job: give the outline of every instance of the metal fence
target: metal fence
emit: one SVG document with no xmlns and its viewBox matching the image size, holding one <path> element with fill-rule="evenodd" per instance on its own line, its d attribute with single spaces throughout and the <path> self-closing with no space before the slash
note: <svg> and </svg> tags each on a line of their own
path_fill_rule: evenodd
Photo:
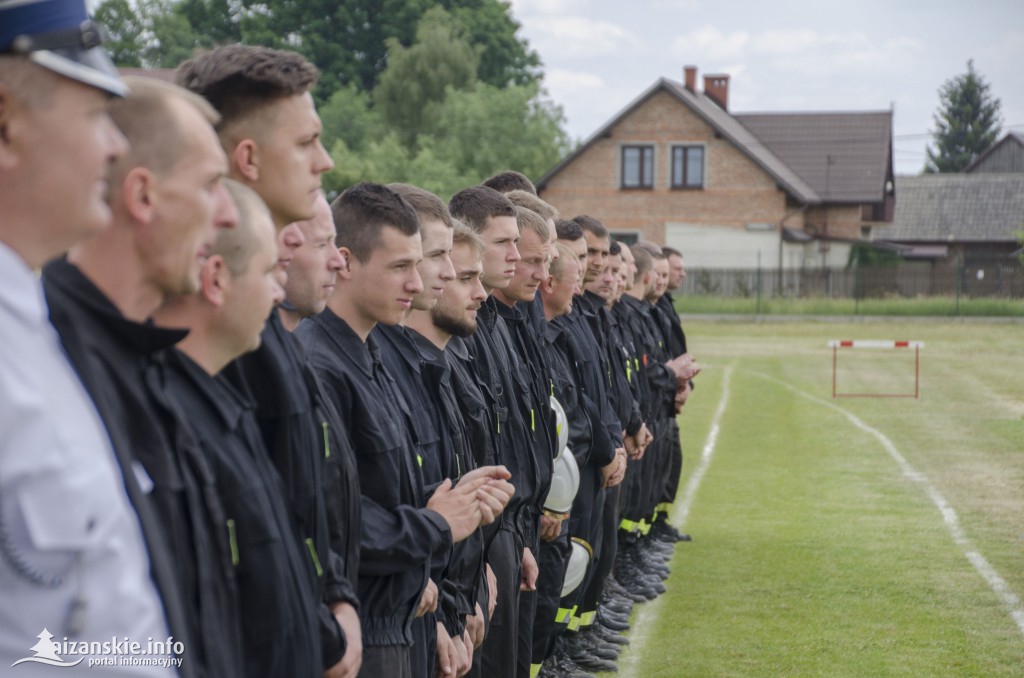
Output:
<svg viewBox="0 0 1024 678">
<path fill-rule="evenodd" d="M 1024 298 L 1024 269 L 1018 261 L 1001 260 L 996 262 L 938 266 L 925 262 L 903 262 L 897 265 L 782 270 L 774 269 L 690 269 L 680 291 L 685 296 L 707 296 L 753 298 L 849 298 L 856 299 L 898 297 L 908 298 L 942 296 L 1015 299 Z"/>
</svg>

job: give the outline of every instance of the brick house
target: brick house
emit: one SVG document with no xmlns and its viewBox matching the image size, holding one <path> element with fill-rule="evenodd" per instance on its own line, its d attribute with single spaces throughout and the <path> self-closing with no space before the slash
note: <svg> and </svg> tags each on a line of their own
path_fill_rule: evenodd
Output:
<svg viewBox="0 0 1024 678">
<path fill-rule="evenodd" d="M 684 84 L 661 78 L 536 183 L 540 195 L 567 216 L 589 214 L 598 218 L 618 236 L 628 241 L 643 238 L 677 247 L 686 254 L 689 266 L 707 268 L 798 268 L 827 265 L 845 265 L 851 243 L 869 237 L 893 219 L 892 111 L 824 113 L 733 114 L 728 111 L 728 75 L 704 75 L 704 92 L 696 90 L 697 68 L 686 66 Z"/>
</svg>

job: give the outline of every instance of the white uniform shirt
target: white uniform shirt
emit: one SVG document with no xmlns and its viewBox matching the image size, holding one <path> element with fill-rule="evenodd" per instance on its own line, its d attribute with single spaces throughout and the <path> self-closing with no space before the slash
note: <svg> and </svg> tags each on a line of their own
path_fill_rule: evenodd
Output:
<svg viewBox="0 0 1024 678">
<path fill-rule="evenodd" d="M 108 436 L 91 401 L 64 354 L 49 318 L 41 286 L 36 276 L 14 252 L 0 242 L 0 675 L 66 675 L 62 668 L 49 668 L 40 660 L 10 668 L 17 660 L 49 655 L 39 637 L 45 628 L 53 637 L 50 642 L 79 641 L 110 642 L 114 637 L 140 643 L 145 651 L 149 639 L 166 641 L 168 633 L 162 605 L 150 575 L 148 557 L 138 519 L 129 501 Z M 88 675 L 175 675 L 172 669 L 140 666 L 130 659 L 120 665 L 92 668 Z M 71 663 L 83 655 L 66 653 L 57 662 Z"/>
</svg>

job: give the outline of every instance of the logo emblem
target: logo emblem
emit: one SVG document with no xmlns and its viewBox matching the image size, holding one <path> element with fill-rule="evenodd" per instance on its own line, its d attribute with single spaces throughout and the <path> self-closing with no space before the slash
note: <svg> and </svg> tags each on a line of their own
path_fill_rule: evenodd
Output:
<svg viewBox="0 0 1024 678">
<path fill-rule="evenodd" d="M 39 663 L 51 666 L 62 667 L 72 667 L 82 662 L 84 658 L 80 658 L 76 661 L 72 663 L 65 662 L 58 656 L 57 652 L 59 645 L 50 641 L 54 637 L 45 627 L 42 632 L 38 635 L 39 641 L 29 649 L 35 652 L 35 656 L 21 659 L 12 664 L 12 667 L 25 662 Z"/>
</svg>

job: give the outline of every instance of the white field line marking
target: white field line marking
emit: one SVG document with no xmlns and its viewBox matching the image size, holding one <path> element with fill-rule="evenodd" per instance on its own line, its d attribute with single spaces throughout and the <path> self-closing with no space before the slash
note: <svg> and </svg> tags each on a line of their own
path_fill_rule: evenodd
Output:
<svg viewBox="0 0 1024 678">
<path fill-rule="evenodd" d="M 730 396 L 730 382 L 733 368 L 730 364 L 725 369 L 721 399 L 715 412 L 698 467 L 687 480 L 682 499 L 675 505 L 673 523 L 678 528 L 683 528 L 699 487 L 712 459 L 717 443 L 721 420 Z M 631 642 L 628 655 L 619 673 L 622 678 L 632 678 L 639 675 L 637 664 L 644 653 L 642 648 L 648 636 L 648 630 L 656 622 L 660 615 L 660 609 L 664 596 L 660 596 L 648 604 L 642 605 L 632 626 L 630 637 Z"/>
<path fill-rule="evenodd" d="M 898 450 L 889 438 L 848 411 L 837 405 L 800 390 L 788 383 L 767 374 L 756 372 L 749 373 L 781 385 L 802 397 L 839 412 L 857 428 L 877 439 L 883 447 L 896 462 L 905 477 L 918 484 L 937 507 L 952 539 L 1001 602 L 1024 636 L 1024 606 L 1021 599 L 982 554 L 975 547 L 962 528 L 957 513 L 926 475 L 914 468 Z"/>
</svg>

